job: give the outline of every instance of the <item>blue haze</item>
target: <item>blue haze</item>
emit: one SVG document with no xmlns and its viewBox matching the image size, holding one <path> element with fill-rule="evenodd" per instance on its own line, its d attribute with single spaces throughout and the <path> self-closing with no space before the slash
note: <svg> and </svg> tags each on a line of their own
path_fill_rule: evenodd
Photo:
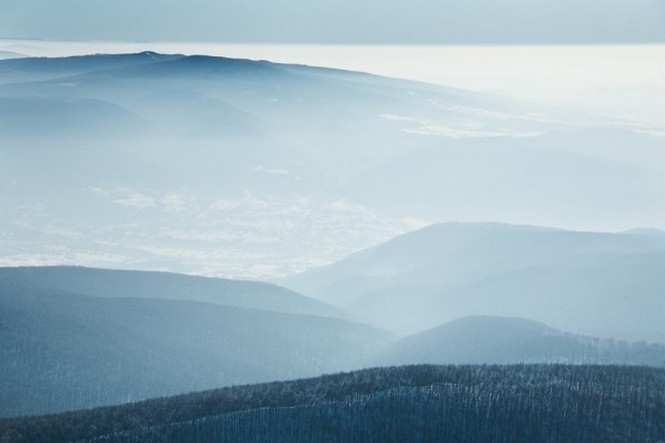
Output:
<svg viewBox="0 0 665 443">
<path fill-rule="evenodd" d="M 477 0 L 465 2 L 424 0 L 388 3 L 377 0 L 314 3 L 301 0 L 288 0 L 283 2 L 259 1 L 225 1 L 199 0 L 194 2 L 125 0 L 110 2 L 78 0 L 53 1 L 49 0 L 13 0 L 0 4 L 0 28 L 4 37 L 87 40 L 143 40 L 318 43 L 509 43 L 625 43 L 665 41 L 665 5 L 660 0 L 589 0 L 571 1 Z"/>
</svg>

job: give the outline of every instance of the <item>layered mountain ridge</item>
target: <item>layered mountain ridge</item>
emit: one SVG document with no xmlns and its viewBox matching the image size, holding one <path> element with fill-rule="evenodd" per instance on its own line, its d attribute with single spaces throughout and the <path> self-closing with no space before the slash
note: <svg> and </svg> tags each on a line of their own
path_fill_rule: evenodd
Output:
<svg viewBox="0 0 665 443">
<path fill-rule="evenodd" d="M 338 260 L 347 255 L 438 220 L 494 221 L 616 230 L 637 226 L 661 226 L 665 158 L 658 138 L 639 126 L 458 89 L 339 70 L 218 57 L 169 55 L 146 52 L 135 54 L 0 60 L 0 138 L 3 160 L 0 164 L 0 208 L 7 217 L 0 222 L 5 236 L 0 252 L 1 265 L 79 264 L 93 267 L 134 268 L 253 279 L 287 275 Z"/>
<path fill-rule="evenodd" d="M 583 334 L 632 340 L 665 341 L 665 334 L 659 314 L 665 307 L 661 294 L 665 264 L 665 237 L 642 231 L 615 233 L 581 232 L 502 224 L 484 224 L 449 223 L 430 226 L 357 253 L 337 263 L 291 277 L 282 283 L 306 294 L 334 303 L 371 323 L 395 330 L 417 332 L 457 318 L 473 315 L 493 315 L 519 317 L 537 320 L 559 329 Z"/>
<path fill-rule="evenodd" d="M 415 364 L 512 364 L 520 363 L 539 364 L 611 364 L 665 367 L 665 346 L 643 342 L 635 343 L 597 338 L 566 333 L 531 320 L 506 317 L 472 316 L 454 320 L 431 329 L 395 340 L 371 360 L 371 366 L 381 366 Z"/>
<path fill-rule="evenodd" d="M 375 352 L 391 338 L 389 333 L 365 325 L 320 315 L 325 309 L 337 315 L 339 311 L 272 285 L 252 282 L 232 282 L 166 274 L 55 267 L 51 268 L 2 268 L 0 274 L 0 394 L 3 399 L 0 415 L 7 416 L 57 412 L 112 404 L 223 386 L 303 377 L 361 367 L 363 356 Z"/>
<path fill-rule="evenodd" d="M 103 297 L 126 297 L 198 301 L 245 308 L 268 310 L 277 312 L 334 317 L 345 317 L 345 313 L 331 305 L 312 299 L 282 287 L 257 281 L 246 281 L 192 276 L 161 272 L 131 271 L 89 268 L 69 266 L 51 266 L 47 267 L 18 267 L 0 268 L 0 285 L 8 285 L 34 287 L 41 289 Z"/>
<path fill-rule="evenodd" d="M 619 121 L 467 91 L 340 70 L 220 57 L 146 53 L 0 60 L 0 340 L 0 417 L 43 414 L 122 404 L 126 406 L 53 416 L 2 420 L 0 440 L 150 441 L 275 437 L 346 441 L 436 435 L 467 429 L 469 441 L 487 441 L 489 435 L 528 441 L 661 436 L 660 368 L 665 367 L 665 299 L 665 234 L 657 229 L 626 229 L 636 226 L 660 228 L 665 217 L 665 158 L 659 132 L 638 123 Z M 514 366 L 384 368 L 285 383 L 276 382 L 377 366 L 470 363 Z M 151 398 L 221 387 L 226 389 L 136 403 Z M 280 433 L 256 423 L 281 423 Z M 551 421 L 565 426 L 543 429 Z M 431 225 L 431 220 L 461 220 Z"/>
<path fill-rule="evenodd" d="M 5 399 L 0 416 L 42 414 L 121 403 L 224 386 L 297 378 L 365 367 L 422 363 L 451 364 L 561 363 L 665 366 L 665 346 L 600 339 L 562 332 L 527 319 L 481 316 L 461 318 L 421 333 L 401 338 L 390 332 L 340 318 L 302 313 L 320 305 L 279 287 L 253 282 L 236 282 L 163 273 L 61 267 L 39 268 L 0 268 L 0 396 Z M 334 315 L 341 312 L 322 304 Z"/>
</svg>

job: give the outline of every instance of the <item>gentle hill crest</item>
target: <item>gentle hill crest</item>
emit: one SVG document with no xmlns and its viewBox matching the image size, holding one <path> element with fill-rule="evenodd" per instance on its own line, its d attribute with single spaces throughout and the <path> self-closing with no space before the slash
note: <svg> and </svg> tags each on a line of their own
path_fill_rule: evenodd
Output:
<svg viewBox="0 0 665 443">
<path fill-rule="evenodd" d="M 306 294 L 334 303 L 359 317 L 382 327 L 410 332 L 426 329 L 456 318 L 474 315 L 493 315 L 530 318 L 563 330 L 604 337 L 665 342 L 665 331 L 656 313 L 665 311 L 665 303 L 659 293 L 665 282 L 661 269 L 665 269 L 665 237 L 626 233 L 579 232 L 514 225 L 451 223 L 430 226 L 360 252 L 332 265 L 291 277 L 282 283 Z"/>
<path fill-rule="evenodd" d="M 344 317 L 345 313 L 330 305 L 307 297 L 285 288 L 263 282 L 192 276 L 166 272 L 114 270 L 69 266 L 15 267 L 0 268 L 0 286 L 9 284 L 102 297 L 126 297 L 198 301 L 247 308 L 289 313 L 336 317 Z"/>
<path fill-rule="evenodd" d="M 391 343 L 376 357 L 372 359 L 370 365 L 433 364 L 513 364 L 517 363 L 606 364 L 646 365 L 650 366 L 665 367 L 665 346 L 661 345 L 641 343 L 630 343 L 612 340 L 607 340 L 567 333 L 551 328 L 540 322 L 518 318 L 483 316 L 474 316 L 454 320 L 429 330 L 402 338 Z"/>
<path fill-rule="evenodd" d="M 391 335 L 384 331 L 339 319 L 317 316 L 291 314 L 179 299 L 88 296 L 0 279 L 0 369 L 0 395 L 3 399 L 0 415 L 9 416 L 54 412 L 113 404 L 222 386 L 294 378 L 361 367 L 360 358 L 384 345 Z M 84 283 L 94 284 L 94 278 Z"/>
</svg>

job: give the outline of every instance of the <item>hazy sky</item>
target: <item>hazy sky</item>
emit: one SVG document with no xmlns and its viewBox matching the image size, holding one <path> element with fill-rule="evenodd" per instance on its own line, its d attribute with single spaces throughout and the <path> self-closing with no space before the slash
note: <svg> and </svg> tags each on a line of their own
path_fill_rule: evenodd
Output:
<svg viewBox="0 0 665 443">
<path fill-rule="evenodd" d="M 362 0 L 344 0 L 321 2 L 301 0 L 196 0 L 188 2 L 176 0 L 1 0 L 0 5 L 0 37 L 89 40 L 152 40 L 315 43 L 557 43 L 596 42 L 665 42 L 665 0 L 412 0 L 408 1 Z"/>
</svg>

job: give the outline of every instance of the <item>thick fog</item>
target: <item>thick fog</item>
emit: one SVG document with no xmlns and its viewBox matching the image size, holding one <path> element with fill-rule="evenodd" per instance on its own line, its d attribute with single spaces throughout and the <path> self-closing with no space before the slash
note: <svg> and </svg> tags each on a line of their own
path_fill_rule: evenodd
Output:
<svg viewBox="0 0 665 443">
<path fill-rule="evenodd" d="M 665 212 L 665 158 L 661 138 L 641 126 L 571 111 L 447 88 L 339 71 L 222 58 L 166 56 L 145 52 L 137 55 L 50 59 L 6 60 L 0 64 L 0 103 L 2 239 L 0 264 L 78 264 L 122 268 L 159 269 L 213 275 L 244 277 L 282 276 L 333 261 L 406 232 L 437 221 L 493 221 L 605 231 L 644 227 L 662 228 Z"/>
</svg>

